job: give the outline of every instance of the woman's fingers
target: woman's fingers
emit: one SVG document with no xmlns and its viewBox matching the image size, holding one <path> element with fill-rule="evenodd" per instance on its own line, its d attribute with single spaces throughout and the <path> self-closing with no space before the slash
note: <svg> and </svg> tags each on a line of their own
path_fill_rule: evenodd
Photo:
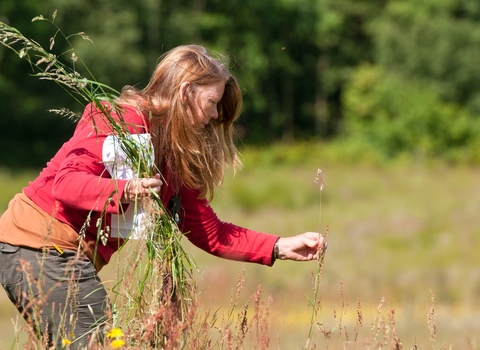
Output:
<svg viewBox="0 0 480 350">
<path fill-rule="evenodd" d="M 134 202 L 139 199 L 143 199 L 150 196 L 153 192 L 160 193 L 161 187 L 163 183 L 160 179 L 160 175 L 158 174 L 153 178 L 135 178 L 128 181 L 125 187 L 123 195 L 123 202 Z"/>
</svg>

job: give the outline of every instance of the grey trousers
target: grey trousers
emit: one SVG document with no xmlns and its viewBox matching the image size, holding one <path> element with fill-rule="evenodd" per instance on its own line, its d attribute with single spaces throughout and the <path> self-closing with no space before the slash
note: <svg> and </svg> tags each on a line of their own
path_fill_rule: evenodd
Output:
<svg viewBox="0 0 480 350">
<path fill-rule="evenodd" d="M 4 288 L 9 298 L 27 322 L 30 331 L 34 333 L 29 336 L 43 341 L 45 345 L 54 346 L 58 349 L 64 348 L 61 343 L 67 339 L 71 342 L 69 349 L 80 349 L 89 348 L 94 344 L 101 344 L 103 340 L 105 314 L 109 307 L 107 295 L 92 263 L 86 257 L 77 257 L 77 253 L 72 251 L 65 251 L 61 254 L 55 250 L 44 251 L 14 246 L 0 242 L 0 282 Z"/>
</svg>

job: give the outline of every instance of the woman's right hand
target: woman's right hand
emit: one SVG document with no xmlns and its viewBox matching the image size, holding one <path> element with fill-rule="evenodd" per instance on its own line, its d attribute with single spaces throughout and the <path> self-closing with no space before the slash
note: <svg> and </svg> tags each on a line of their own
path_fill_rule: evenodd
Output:
<svg viewBox="0 0 480 350">
<path fill-rule="evenodd" d="M 159 194 L 163 183 L 160 178 L 161 178 L 160 174 L 156 174 L 153 178 L 135 178 L 128 181 L 124 189 L 122 197 L 122 203 L 132 203 L 136 201 L 141 201 L 151 196 L 153 191 Z"/>
<path fill-rule="evenodd" d="M 328 246 L 327 242 L 323 236 L 316 232 L 305 232 L 305 233 L 290 237 L 279 238 L 277 242 L 278 246 L 278 258 L 282 260 L 307 261 L 313 260 L 318 258 L 318 254 L 324 254 Z"/>
</svg>

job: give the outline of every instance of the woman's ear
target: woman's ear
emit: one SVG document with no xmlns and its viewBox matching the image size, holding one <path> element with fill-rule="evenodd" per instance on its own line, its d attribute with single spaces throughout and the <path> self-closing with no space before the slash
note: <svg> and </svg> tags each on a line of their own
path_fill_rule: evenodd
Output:
<svg viewBox="0 0 480 350">
<path fill-rule="evenodd" d="M 188 82 L 185 82 L 181 83 L 180 88 L 180 99 L 183 105 L 187 103 L 187 91 L 190 85 L 190 82 L 186 81 Z"/>
</svg>

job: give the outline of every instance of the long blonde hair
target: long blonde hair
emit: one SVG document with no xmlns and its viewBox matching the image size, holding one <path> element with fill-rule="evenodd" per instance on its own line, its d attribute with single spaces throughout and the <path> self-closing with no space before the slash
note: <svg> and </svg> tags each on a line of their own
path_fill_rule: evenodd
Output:
<svg viewBox="0 0 480 350">
<path fill-rule="evenodd" d="M 233 142 L 233 123 L 239 117 L 242 107 L 242 95 L 238 82 L 226 66 L 226 58 L 219 56 L 214 58 L 204 47 L 196 45 L 187 45 L 174 48 L 161 57 L 147 86 L 141 91 L 129 85 L 123 88 L 120 100 L 135 105 L 142 113 L 150 118 L 156 154 L 156 163 L 160 170 L 164 161 L 176 183 L 173 184 L 177 190 L 183 185 L 200 191 L 200 197 L 212 199 L 215 187 L 222 183 L 226 166 L 231 165 L 236 169 L 241 166 L 237 150 Z M 192 87 L 212 84 L 225 80 L 225 90 L 222 98 L 218 105 L 218 119 L 212 119 L 204 129 L 194 128 L 180 97 L 180 87 L 183 82 L 190 82 Z"/>
</svg>

